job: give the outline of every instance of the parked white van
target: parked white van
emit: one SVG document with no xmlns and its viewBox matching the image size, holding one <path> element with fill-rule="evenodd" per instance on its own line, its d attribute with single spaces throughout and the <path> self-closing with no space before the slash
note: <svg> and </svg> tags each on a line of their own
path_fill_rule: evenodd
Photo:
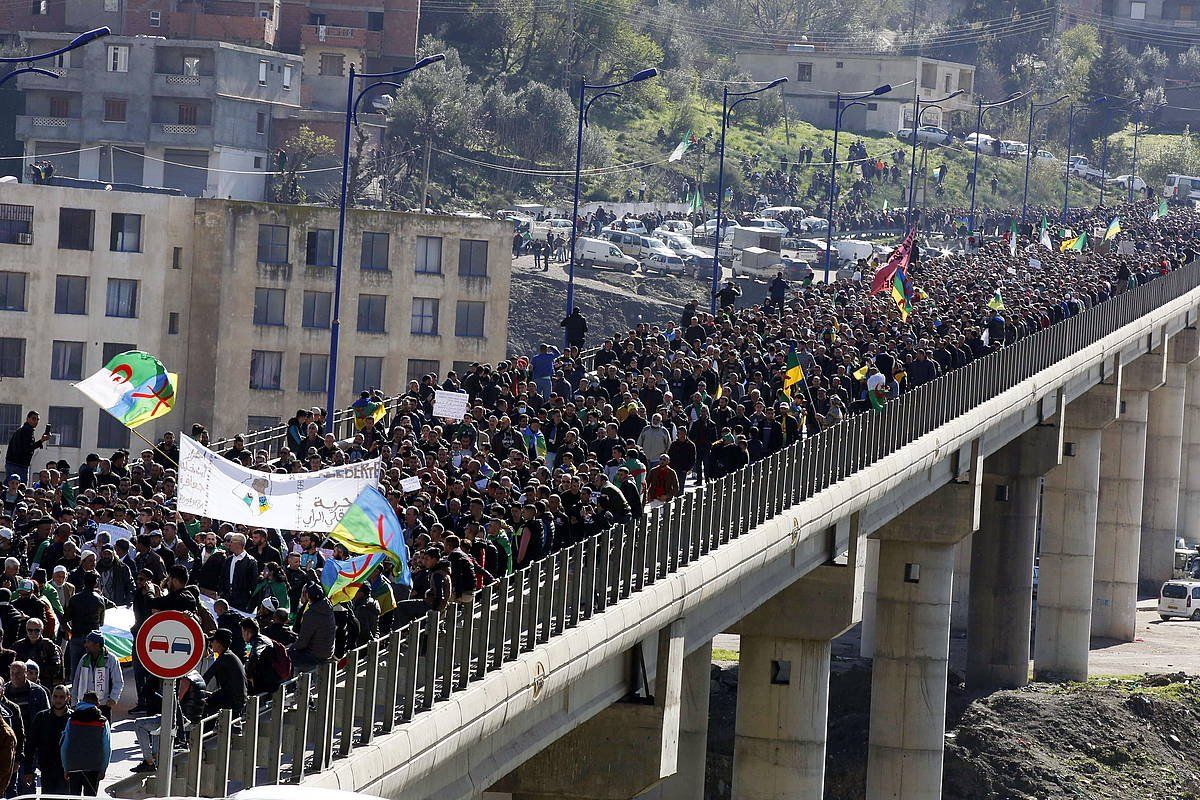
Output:
<svg viewBox="0 0 1200 800">
<path fill-rule="evenodd" d="M 1195 620 L 1200 620 L 1200 581 L 1182 580 L 1172 580 L 1164 583 L 1161 588 L 1157 612 L 1162 620 L 1167 620 L 1174 617 L 1183 617 Z"/>
<path fill-rule="evenodd" d="M 600 238 L 608 241 L 620 248 L 622 252 L 634 258 L 639 262 L 644 261 L 654 255 L 675 255 L 675 253 L 660 240 L 643 234 L 606 228 L 601 231 Z"/>
<path fill-rule="evenodd" d="M 626 254 L 616 245 L 609 240 L 587 237 L 578 237 L 576 243 L 576 261 L 580 266 L 588 268 L 600 267 L 618 270 L 631 274 L 636 271 L 638 264 L 636 259 Z"/>
</svg>

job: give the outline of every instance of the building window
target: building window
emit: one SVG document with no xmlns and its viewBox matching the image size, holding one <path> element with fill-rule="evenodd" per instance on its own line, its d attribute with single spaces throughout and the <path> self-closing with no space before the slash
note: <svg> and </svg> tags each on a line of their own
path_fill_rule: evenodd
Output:
<svg viewBox="0 0 1200 800">
<path fill-rule="evenodd" d="M 488 242 L 483 240 L 461 240 L 459 246 L 459 276 L 466 277 L 487 277 Z"/>
<path fill-rule="evenodd" d="M 265 112 L 257 112 L 256 117 L 256 133 L 259 135 L 266 135 L 267 119 Z"/>
<path fill-rule="evenodd" d="M 58 435 L 58 447 L 77 448 L 81 446 L 81 433 L 83 408 L 79 407 L 48 406 L 48 424 L 52 426 L 54 433 Z"/>
<path fill-rule="evenodd" d="M 260 224 L 258 234 L 257 258 L 259 262 L 269 264 L 288 264 L 288 251 L 289 227 L 284 225 Z"/>
<path fill-rule="evenodd" d="M 84 276 L 58 275 L 56 279 L 54 314 L 87 315 L 87 292 L 88 278 Z"/>
<path fill-rule="evenodd" d="M 344 58 L 343 54 L 336 54 L 324 53 L 320 55 L 319 70 L 319 74 L 323 76 L 337 76 L 339 77 L 343 75 Z"/>
<path fill-rule="evenodd" d="M 477 301 L 457 301 L 455 335 L 458 337 L 479 338 L 484 336 L 484 321 L 485 303 Z"/>
<path fill-rule="evenodd" d="M 54 340 L 52 346 L 51 380 L 82 380 L 85 342 Z"/>
<path fill-rule="evenodd" d="M 316 26 L 324 26 L 326 23 L 326 15 L 322 13 L 309 12 L 309 25 Z"/>
<path fill-rule="evenodd" d="M 813 63 L 797 63 L 797 82 L 812 82 Z"/>
<path fill-rule="evenodd" d="M 106 317 L 137 318 L 137 309 L 138 280 L 120 279 L 110 278 L 107 285 L 106 308 Z"/>
<path fill-rule="evenodd" d="M 142 215 L 125 213 L 113 213 L 111 218 L 110 241 L 110 249 L 115 252 L 141 252 L 141 233 Z"/>
<path fill-rule="evenodd" d="M 107 49 L 108 58 L 107 63 L 108 71 L 124 73 L 128 71 L 128 62 L 129 48 L 126 46 L 110 45 Z"/>
<path fill-rule="evenodd" d="M 25 272 L 0 271 L 0 311 L 26 311 L 26 286 L 27 276 Z"/>
<path fill-rule="evenodd" d="M 387 299 L 386 295 L 360 294 L 358 300 L 357 331 L 367 333 L 386 333 L 386 303 Z"/>
<path fill-rule="evenodd" d="M 252 350 L 251 361 L 250 381 L 249 385 L 251 389 L 270 390 L 277 390 L 281 388 L 281 377 L 283 353 L 278 351 L 268 351 Z"/>
<path fill-rule="evenodd" d="M 109 122 L 126 122 L 127 116 L 127 101 L 123 99 L 105 99 L 104 104 L 104 121 Z"/>
<path fill-rule="evenodd" d="M 442 270 L 441 263 L 442 237 L 417 236 L 416 241 L 416 274 L 440 274 Z"/>
<path fill-rule="evenodd" d="M 265 60 L 260 60 L 258 68 L 258 82 L 260 86 L 266 86 L 268 83 L 268 74 L 269 62 Z"/>
<path fill-rule="evenodd" d="M 437 375 L 440 369 L 440 362 L 437 360 L 421 359 L 408 359 L 407 366 L 407 381 L 420 380 L 426 375 L 430 374 Z"/>
<path fill-rule="evenodd" d="M 325 392 L 327 386 L 328 356 L 323 354 L 307 354 L 301 353 L 299 360 L 299 367 L 298 390 L 302 392 Z"/>
<path fill-rule="evenodd" d="M 105 366 L 114 358 L 118 355 L 137 349 L 137 345 L 133 343 L 105 342 L 102 347 L 102 362 Z"/>
<path fill-rule="evenodd" d="M 173 247 L 171 269 L 182 269 L 182 247 Z"/>
<path fill-rule="evenodd" d="M 306 264 L 313 266 L 333 266 L 334 236 L 335 232 L 331 229 L 316 229 L 308 232 L 306 239 Z"/>
<path fill-rule="evenodd" d="M 54 67 L 62 69 L 68 69 L 72 67 L 71 52 L 66 52 L 58 55 L 53 58 L 53 63 Z"/>
<path fill-rule="evenodd" d="M 836 69 L 840 69 L 844 68 L 844 62 L 840 61 L 838 61 L 834 64 Z"/>
<path fill-rule="evenodd" d="M 15 244 L 32 244 L 32 206 L 9 204 L 0 203 L 0 243 Z"/>
<path fill-rule="evenodd" d="M 438 335 L 439 300 L 435 298 L 414 297 L 412 301 L 412 310 L 411 335 L 434 336 Z"/>
<path fill-rule="evenodd" d="M 1139 0 L 1133 0 L 1130 5 L 1130 18 L 1136 20 L 1144 20 L 1146 12 L 1146 2 Z"/>
<path fill-rule="evenodd" d="M 149 11 L 149 23 L 150 27 L 157 28 L 161 26 L 161 12 L 156 10 Z"/>
<path fill-rule="evenodd" d="M 944 92 L 949 93 L 952 91 L 951 86 L 952 81 L 952 77 L 948 74 L 944 76 Z"/>
<path fill-rule="evenodd" d="M 185 56 L 182 61 L 183 76 L 199 77 L 200 73 L 201 59 L 197 56 Z"/>
<path fill-rule="evenodd" d="M 932 63 L 921 63 L 921 69 L 920 88 L 937 89 L 937 65 Z"/>
<path fill-rule="evenodd" d="M 382 375 L 383 357 L 357 356 L 354 361 L 353 392 L 357 393 L 366 390 L 378 388 L 382 385 Z"/>
<path fill-rule="evenodd" d="M 31 4 L 31 15 L 38 16 L 43 16 L 48 14 L 48 0 L 33 0 Z"/>
<path fill-rule="evenodd" d="M 11 377 L 17 378 L 24 377 L 25 348 L 26 342 L 23 338 L 0 337 L 0 378 Z"/>
<path fill-rule="evenodd" d="M 287 90 L 291 88 L 293 76 L 293 66 L 289 64 L 283 66 L 283 79 L 282 83 L 283 89 Z"/>
<path fill-rule="evenodd" d="M 94 211 L 89 209 L 59 208 L 59 249 L 84 250 L 93 250 L 93 244 Z"/>
<path fill-rule="evenodd" d="M 255 291 L 253 314 L 253 321 L 255 325 L 270 326 L 283 326 L 285 322 L 285 302 L 286 294 L 284 289 L 257 287 Z"/>
<path fill-rule="evenodd" d="M 308 328 L 329 329 L 331 322 L 331 316 L 332 294 L 328 292 L 312 291 L 303 291 L 303 302 L 302 327 Z"/>
<path fill-rule="evenodd" d="M 11 436 L 23 423 L 22 412 L 22 408 L 19 404 L 2 403 L 0 406 L 0 440 L 7 442 Z"/>
<path fill-rule="evenodd" d="M 360 264 L 360 269 L 371 270 L 379 270 L 384 271 L 388 270 L 389 242 L 389 237 L 387 233 L 379 232 L 363 231 L 362 238 Z"/>
<path fill-rule="evenodd" d="M 110 414 L 105 409 L 99 409 L 98 417 L 97 447 L 105 449 L 121 449 L 128 448 L 130 443 L 130 429 Z"/>
<path fill-rule="evenodd" d="M 169 312 L 168 319 L 168 335 L 177 335 L 179 331 L 179 319 L 180 317 L 179 312 Z"/>
<path fill-rule="evenodd" d="M 55 118 L 69 118 L 70 114 L 69 100 L 65 97 L 56 95 L 49 98 L 49 116 Z"/>
<path fill-rule="evenodd" d="M 253 169 L 263 169 L 263 158 L 260 156 L 255 156 L 253 160 Z"/>
<path fill-rule="evenodd" d="M 367 14 L 367 30 L 372 31 L 383 31 L 384 27 L 384 12 L 369 12 Z"/>
<path fill-rule="evenodd" d="M 878 109 L 878 102 L 867 102 L 867 111 L 874 111 Z"/>
<path fill-rule="evenodd" d="M 181 125 L 197 125 L 198 113 L 198 106 L 193 103 L 179 103 L 177 106 L 177 123 Z"/>
</svg>

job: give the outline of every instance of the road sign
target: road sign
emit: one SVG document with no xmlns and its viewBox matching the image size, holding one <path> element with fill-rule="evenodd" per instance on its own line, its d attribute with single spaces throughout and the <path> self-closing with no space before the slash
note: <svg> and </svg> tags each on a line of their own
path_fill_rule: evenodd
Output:
<svg viewBox="0 0 1200 800">
<path fill-rule="evenodd" d="M 143 623 L 136 636 L 135 647 L 139 662 L 150 674 L 162 679 L 176 679 L 184 676 L 199 664 L 205 652 L 205 638 L 199 622 L 194 616 L 178 611 L 162 611 L 153 614 Z"/>
</svg>

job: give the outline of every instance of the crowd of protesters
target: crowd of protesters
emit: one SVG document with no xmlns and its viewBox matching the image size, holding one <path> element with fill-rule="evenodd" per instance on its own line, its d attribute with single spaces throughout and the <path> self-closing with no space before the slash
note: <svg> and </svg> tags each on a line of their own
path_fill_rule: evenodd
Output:
<svg viewBox="0 0 1200 800">
<path fill-rule="evenodd" d="M 145 771 L 154 769 L 162 687 L 136 662 L 128 684 L 100 629 L 116 606 L 131 606 L 135 630 L 153 611 L 171 609 L 197 614 L 212 646 L 206 669 L 178 682 L 177 726 L 183 731 L 200 716 L 226 707 L 240 714 L 249 695 L 273 692 L 296 672 L 314 668 L 387 631 L 453 603 L 469 604 L 485 584 L 679 495 L 690 482 L 719 477 L 870 407 L 868 389 L 894 396 L 1193 260 L 1199 216 L 1183 209 L 1152 221 L 1152 203 L 1073 214 L 1075 230 L 1103 227 L 1118 213 L 1124 230 L 1118 241 L 1079 254 L 1042 248 L 1034 225 L 1022 232 L 1015 257 L 1001 240 L 966 255 L 916 256 L 908 269 L 914 288 L 912 315 L 903 320 L 890 294 L 870 294 L 868 280 L 791 285 L 777 277 L 765 305 L 738 309 L 736 291 L 723 295 L 718 315 L 706 314 L 707 298 L 689 301 L 671 326 L 640 325 L 584 356 L 581 334 L 566 352 L 545 344 L 532 356 L 411 381 L 387 415 L 343 443 L 335 440 L 322 409 L 300 410 L 291 419 L 277 460 L 246 447 L 240 436 L 220 450 L 224 457 L 260 471 L 293 472 L 382 457 L 381 487 L 397 512 L 411 556 L 412 588 L 400 584 L 389 562 L 347 603 L 331 606 L 318 578 L 325 559 L 350 556 L 318 534 L 245 527 L 175 512 L 177 444 L 171 434 L 139 453 L 89 454 L 82 465 L 38 460 L 48 440 L 34 410 L 12 436 L 5 457 L 7 480 L 0 495 L 0 673 L 10 676 L 0 700 L 0 781 L 7 740 L 14 741 L 10 785 L 93 794 L 107 764 L 108 722 L 119 702 L 130 703 Z M 435 419 L 432 400 L 438 388 L 468 392 L 471 408 L 465 420 Z M 803 383 L 785 391 L 788 357 L 793 348 L 805 374 Z M 196 424 L 191 435 L 208 447 L 208 432 Z M 420 490 L 401 490 L 404 478 L 419 478 Z M 988 306 L 1000 291 L 1003 309 Z"/>
</svg>

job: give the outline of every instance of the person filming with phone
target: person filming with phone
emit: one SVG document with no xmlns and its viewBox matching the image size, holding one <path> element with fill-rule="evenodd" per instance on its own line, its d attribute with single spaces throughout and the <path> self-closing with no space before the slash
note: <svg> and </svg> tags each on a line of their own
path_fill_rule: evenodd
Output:
<svg viewBox="0 0 1200 800">
<path fill-rule="evenodd" d="M 29 411 L 23 424 L 11 435 L 5 455 L 5 465 L 4 472 L 6 476 L 17 475 L 23 483 L 28 483 L 30 467 L 35 451 L 43 447 L 51 436 L 51 427 L 48 423 L 40 438 L 36 436 L 36 428 L 40 420 L 40 414 L 35 411 Z"/>
</svg>

